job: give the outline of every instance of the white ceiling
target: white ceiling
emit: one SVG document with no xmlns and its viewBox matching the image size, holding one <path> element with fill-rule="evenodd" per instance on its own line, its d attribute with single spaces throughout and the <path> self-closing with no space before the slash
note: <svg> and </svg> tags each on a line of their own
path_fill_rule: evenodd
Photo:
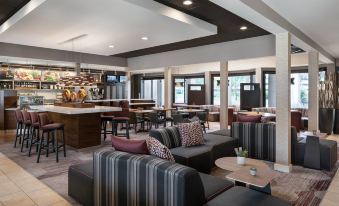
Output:
<svg viewBox="0 0 339 206">
<path fill-rule="evenodd" d="M 330 53 L 336 58 L 339 58 L 339 0 L 262 0 L 280 15 L 298 28 L 321 46 Z"/>
<path fill-rule="evenodd" d="M 146 4 L 153 4 L 153 8 L 158 7 L 162 12 L 151 10 L 144 6 L 137 5 L 125 0 L 47 0 L 2 33 L 0 35 L 0 42 L 3 42 L 57 49 L 104 55 L 110 55 L 140 49 L 211 35 L 216 33 L 216 28 L 209 24 L 200 20 L 187 21 L 188 17 L 183 22 L 184 13 L 177 19 L 172 15 L 166 15 L 162 13 L 171 13 L 171 9 L 155 2 L 150 0 L 137 0 L 142 1 Z M 60 43 L 83 34 L 88 35 L 73 42 L 61 44 Z M 149 41 L 143 41 L 140 39 L 143 35 L 149 37 Z M 114 45 L 114 48 L 109 48 L 108 45 Z"/>
</svg>

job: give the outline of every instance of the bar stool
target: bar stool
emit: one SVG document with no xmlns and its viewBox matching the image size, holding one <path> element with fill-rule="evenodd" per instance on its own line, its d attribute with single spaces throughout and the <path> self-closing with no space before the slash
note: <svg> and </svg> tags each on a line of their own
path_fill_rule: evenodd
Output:
<svg viewBox="0 0 339 206">
<path fill-rule="evenodd" d="M 29 112 L 31 121 L 31 133 L 30 140 L 29 153 L 28 155 L 30 158 L 31 154 L 31 150 L 33 145 L 36 145 L 36 152 L 38 152 L 38 147 L 39 139 L 39 133 L 40 126 L 39 121 L 39 117 L 37 112 Z"/>
<path fill-rule="evenodd" d="M 64 136 L 64 125 L 61 123 L 55 123 L 51 122 L 46 113 L 39 113 L 38 116 L 40 128 L 42 132 L 40 139 L 38 151 L 37 163 L 39 163 L 41 151 L 43 149 L 47 150 L 46 151 L 46 158 L 49 155 L 50 143 L 52 143 L 52 145 L 51 149 L 53 149 L 53 151 L 56 151 L 56 162 L 60 161 L 59 160 L 58 153 L 59 155 L 59 150 L 62 146 L 64 154 L 64 157 L 66 157 L 65 139 Z M 57 132 L 58 131 L 60 131 L 62 135 L 62 144 L 59 145 L 58 141 Z M 45 140 L 45 134 L 47 134 L 47 139 L 45 143 Z M 52 139 L 50 139 L 50 135 L 52 132 Z"/>
<path fill-rule="evenodd" d="M 101 134 L 105 135 L 104 136 L 104 141 L 106 140 L 107 134 L 112 134 L 112 132 L 108 130 L 107 129 L 107 124 L 108 122 L 112 122 L 112 120 L 114 116 L 113 116 L 102 114 L 101 117 Z"/>
<path fill-rule="evenodd" d="M 19 137 L 19 144 L 21 144 L 22 133 L 23 125 L 23 117 L 21 112 L 18 108 L 17 110 L 15 110 L 16 126 L 16 134 L 15 138 L 14 147 L 15 148 Z"/>
<path fill-rule="evenodd" d="M 126 136 L 127 139 L 129 139 L 129 117 L 125 117 L 121 116 L 122 117 L 113 117 L 112 120 L 112 134 L 116 136 Z M 118 132 L 118 128 L 117 128 L 119 123 L 125 123 L 126 125 L 126 132 L 125 134 L 119 133 Z"/>
<path fill-rule="evenodd" d="M 24 111 L 21 111 L 23 118 L 23 122 L 24 128 L 22 137 L 21 152 L 23 152 L 23 148 L 25 143 L 26 143 L 26 148 L 28 148 L 28 144 L 30 139 L 31 127 L 31 121 L 30 117 L 29 112 L 25 111 L 27 110 L 22 110 Z"/>
</svg>

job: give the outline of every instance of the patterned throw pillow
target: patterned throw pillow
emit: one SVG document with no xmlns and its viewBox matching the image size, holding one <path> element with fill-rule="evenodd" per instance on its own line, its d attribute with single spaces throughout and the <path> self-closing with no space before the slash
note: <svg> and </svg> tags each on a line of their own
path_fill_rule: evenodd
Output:
<svg viewBox="0 0 339 206">
<path fill-rule="evenodd" d="M 193 146 L 198 145 L 204 144 L 204 141 L 202 127 L 200 122 L 198 121 L 194 121 L 196 122 L 188 123 L 182 123 L 178 125 L 178 127 L 182 140 L 182 146 L 185 147 Z"/>
<path fill-rule="evenodd" d="M 148 149 L 150 154 L 154 156 L 159 157 L 159 158 L 168 160 L 172 162 L 175 162 L 175 160 L 169 149 L 159 141 L 156 139 L 152 137 L 149 137 L 146 141 Z"/>
</svg>

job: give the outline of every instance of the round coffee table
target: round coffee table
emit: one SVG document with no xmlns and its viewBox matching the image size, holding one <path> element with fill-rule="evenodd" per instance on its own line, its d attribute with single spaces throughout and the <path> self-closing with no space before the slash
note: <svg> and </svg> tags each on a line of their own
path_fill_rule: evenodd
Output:
<svg viewBox="0 0 339 206">
<path fill-rule="evenodd" d="M 215 161 L 216 166 L 217 166 L 222 169 L 234 172 L 244 168 L 244 167 L 248 167 L 248 168 L 252 167 L 256 167 L 258 169 L 270 169 L 270 167 L 265 163 L 263 161 L 249 158 L 246 158 L 245 165 L 241 165 L 237 164 L 237 157 L 222 157 L 224 158 L 220 158 Z"/>
</svg>

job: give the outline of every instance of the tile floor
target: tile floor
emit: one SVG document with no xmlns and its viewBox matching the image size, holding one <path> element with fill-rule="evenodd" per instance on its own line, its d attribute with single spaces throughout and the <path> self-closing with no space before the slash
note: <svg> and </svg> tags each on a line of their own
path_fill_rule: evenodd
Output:
<svg viewBox="0 0 339 206">
<path fill-rule="evenodd" d="M 27 172 L 22 168 L 14 162 L 1 153 L 0 154 L 0 205 L 3 206 L 52 206 L 57 205 L 64 206 L 71 205 L 63 198 L 43 183 Z"/>
</svg>

